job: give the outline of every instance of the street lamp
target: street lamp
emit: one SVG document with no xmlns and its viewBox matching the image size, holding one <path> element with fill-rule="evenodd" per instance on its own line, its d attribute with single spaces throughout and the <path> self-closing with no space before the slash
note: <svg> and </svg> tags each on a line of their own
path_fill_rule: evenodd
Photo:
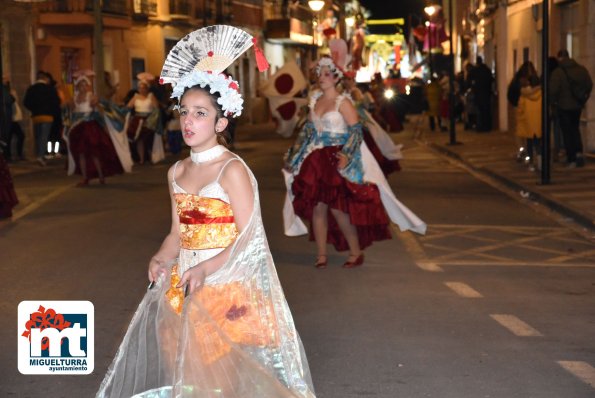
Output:
<svg viewBox="0 0 595 398">
<path fill-rule="evenodd" d="M 438 9 L 437 6 L 431 5 L 424 8 L 424 12 L 430 17 L 432 17 L 434 13 L 435 14 Z"/>
<path fill-rule="evenodd" d="M 313 11 L 318 12 L 324 7 L 325 3 L 323 0 L 311 0 L 307 2 L 309 6 Z"/>
<path fill-rule="evenodd" d="M 449 115 L 450 119 L 449 132 L 449 144 L 454 145 L 458 144 L 456 137 L 455 117 L 454 112 L 454 78 L 455 80 L 454 71 L 454 62 L 453 39 L 453 0 L 449 0 L 448 8 L 449 26 L 449 97 Z"/>
<path fill-rule="evenodd" d="M 427 34 L 426 32 L 428 43 L 428 63 L 430 75 L 430 79 L 433 79 L 433 66 L 432 53 L 434 42 L 433 33 L 431 27 L 431 22 L 432 18 L 439 10 L 441 6 L 435 5 L 430 5 L 425 7 L 424 6 L 424 11 L 428 16 L 430 20 L 426 22 Z"/>
<path fill-rule="evenodd" d="M 319 33 L 318 35 L 318 32 L 317 34 L 319 21 L 318 20 L 318 14 L 320 10 L 324 7 L 325 3 L 325 1 L 321 0 L 309 0 L 308 4 L 311 10 L 314 11 L 315 15 L 315 20 L 313 23 L 315 26 L 314 25 L 313 38 L 318 46 Z"/>
</svg>

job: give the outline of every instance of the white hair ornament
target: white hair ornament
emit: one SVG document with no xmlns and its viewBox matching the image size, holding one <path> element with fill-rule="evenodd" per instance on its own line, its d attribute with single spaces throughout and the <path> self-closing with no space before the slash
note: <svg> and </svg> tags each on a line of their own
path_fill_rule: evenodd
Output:
<svg viewBox="0 0 595 398">
<path fill-rule="evenodd" d="M 74 84 L 75 87 L 79 85 L 82 82 L 86 82 L 90 87 L 91 83 L 90 80 L 85 75 L 81 75 L 75 79 Z"/>
<path fill-rule="evenodd" d="M 344 77 L 344 75 L 342 71 L 334 62 L 332 58 L 325 56 L 319 60 L 317 65 L 316 68 L 316 72 L 317 76 L 320 76 L 322 68 L 324 67 L 328 67 L 332 73 L 338 77 L 339 79 Z"/>
</svg>

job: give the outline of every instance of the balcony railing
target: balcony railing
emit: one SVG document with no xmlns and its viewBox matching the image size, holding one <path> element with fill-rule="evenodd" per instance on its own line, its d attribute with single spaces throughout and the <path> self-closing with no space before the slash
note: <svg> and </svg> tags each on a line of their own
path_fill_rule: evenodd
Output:
<svg viewBox="0 0 595 398">
<path fill-rule="evenodd" d="M 234 0 L 234 3 L 242 3 L 251 5 L 256 6 L 262 7 L 263 5 L 263 0 Z"/>
<path fill-rule="evenodd" d="M 190 16 L 191 10 L 190 2 L 187 0 L 169 0 L 169 11 L 170 15 L 179 15 Z"/>
<path fill-rule="evenodd" d="M 127 0 L 103 0 L 102 12 L 106 13 L 120 15 L 129 15 L 130 11 L 130 2 Z"/>
<path fill-rule="evenodd" d="M 42 12 L 68 13 L 75 12 L 93 12 L 93 0 L 81 0 L 77 1 L 67 0 L 53 0 L 39 4 Z M 107 14 L 124 15 L 129 15 L 130 9 L 129 4 L 130 4 L 129 0 L 103 0 L 102 12 Z"/>
<path fill-rule="evenodd" d="M 157 15 L 157 0 L 133 0 L 133 13 L 136 15 L 149 16 L 153 16 Z"/>
</svg>

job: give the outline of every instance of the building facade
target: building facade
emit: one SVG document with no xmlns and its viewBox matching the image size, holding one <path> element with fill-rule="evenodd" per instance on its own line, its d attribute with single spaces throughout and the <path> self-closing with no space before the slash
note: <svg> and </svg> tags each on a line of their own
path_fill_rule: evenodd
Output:
<svg viewBox="0 0 595 398">
<path fill-rule="evenodd" d="M 94 68 L 94 56 L 100 52 L 104 70 L 110 74 L 112 83 L 117 83 L 118 89 L 113 99 L 120 103 L 128 92 L 136 87 L 136 74 L 145 71 L 158 77 L 165 58 L 169 51 L 184 35 L 201 27 L 216 24 L 229 24 L 247 30 L 263 44 L 262 31 L 264 24 L 263 0 L 105 0 L 101 2 L 101 48 L 94 49 L 95 21 L 94 0 L 52 0 L 33 4 L 7 1 L 0 10 L 3 64 L 5 73 L 10 79 L 21 100 L 27 87 L 34 81 L 36 72 L 40 70 L 50 72 L 64 93 L 72 93 L 73 76 L 77 71 Z M 253 54 L 246 53 L 229 70 L 239 82 L 246 102 L 244 117 L 251 121 L 251 104 L 256 96 L 260 77 Z M 24 126 L 31 135 L 29 123 L 25 120 Z"/>
</svg>

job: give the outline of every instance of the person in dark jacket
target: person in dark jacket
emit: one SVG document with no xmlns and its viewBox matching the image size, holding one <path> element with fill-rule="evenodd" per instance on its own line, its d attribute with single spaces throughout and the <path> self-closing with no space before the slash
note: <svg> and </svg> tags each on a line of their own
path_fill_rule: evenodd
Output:
<svg viewBox="0 0 595 398">
<path fill-rule="evenodd" d="M 50 84 L 49 76 L 43 71 L 37 72 L 37 81 L 27 89 L 23 102 L 25 107 L 32 113 L 32 118 L 34 129 L 34 133 L 36 152 L 36 160 L 42 167 L 46 165 L 44 154 L 45 154 L 48 140 L 54 119 L 55 110 L 60 107 L 60 100 L 56 91 Z"/>
<path fill-rule="evenodd" d="M 4 119 L 0 120 L 1 125 L 0 132 L 0 147 L 6 146 L 5 151 L 8 155 L 10 151 L 9 145 L 10 139 L 10 128 L 13 117 L 13 109 L 14 97 L 11 95 L 10 90 L 9 82 L 5 79 L 3 79 L 1 90 L 2 89 L 3 96 L 2 94 L 3 103 L 2 105 L 4 108 L 3 114 L 3 118 Z M 11 156 L 7 155 L 8 159 Z"/>
<path fill-rule="evenodd" d="M 593 84 L 592 80 L 586 68 L 570 58 L 567 50 L 563 49 L 557 53 L 559 63 L 558 67 L 552 73 L 550 79 L 549 92 L 552 105 L 556 108 L 563 137 L 566 150 L 568 166 L 569 168 L 580 167 L 584 166 L 583 148 L 579 126 L 582 109 L 584 105 L 576 98 L 571 89 L 573 83 L 586 89 L 589 94 Z"/>
<path fill-rule="evenodd" d="M 492 115 L 491 104 L 493 77 L 491 71 L 483 62 L 483 58 L 478 56 L 476 60 L 476 64 L 470 72 L 469 77 L 476 107 L 478 112 L 477 117 L 477 132 L 487 132 L 491 130 L 492 126 Z"/>
</svg>

